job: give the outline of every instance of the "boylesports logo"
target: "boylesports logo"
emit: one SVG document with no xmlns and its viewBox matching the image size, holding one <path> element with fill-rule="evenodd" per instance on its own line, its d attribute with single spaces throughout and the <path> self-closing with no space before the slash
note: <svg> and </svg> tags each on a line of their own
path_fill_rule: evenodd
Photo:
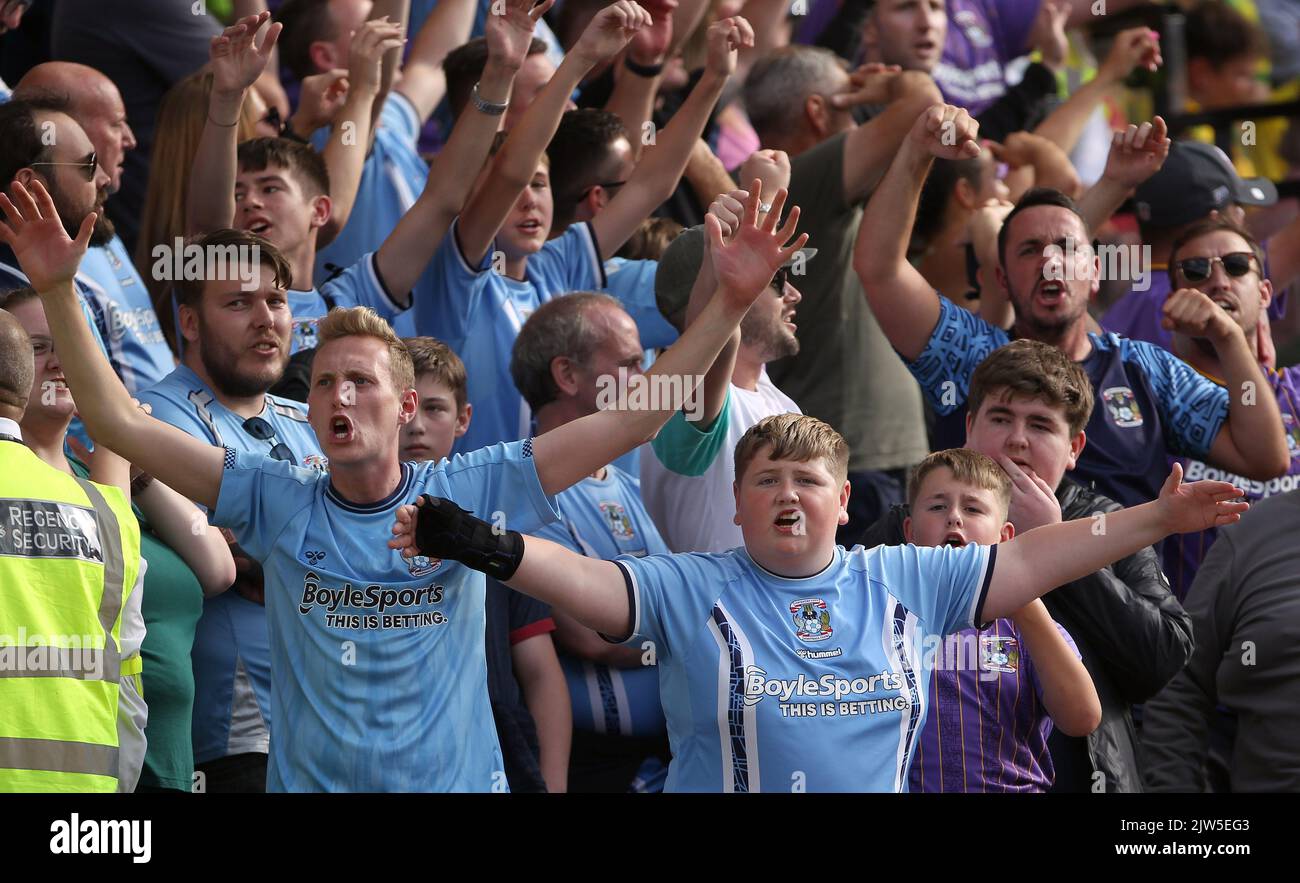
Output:
<svg viewBox="0 0 1300 883">
<path fill-rule="evenodd" d="M 824 600 L 817 598 L 796 600 L 789 607 L 796 629 L 796 635 L 800 640 L 811 643 L 827 640 L 833 635 L 828 607 Z"/>
<path fill-rule="evenodd" d="M 320 585 L 319 576 L 309 571 L 305 576 L 299 608 L 300 614 L 307 615 L 318 605 L 333 614 L 341 607 L 364 610 L 374 610 L 381 613 L 391 607 L 411 607 L 442 602 L 445 587 L 433 584 L 427 587 L 394 589 L 374 584 L 359 589 L 346 582 L 342 588 L 332 588 Z"/>
</svg>

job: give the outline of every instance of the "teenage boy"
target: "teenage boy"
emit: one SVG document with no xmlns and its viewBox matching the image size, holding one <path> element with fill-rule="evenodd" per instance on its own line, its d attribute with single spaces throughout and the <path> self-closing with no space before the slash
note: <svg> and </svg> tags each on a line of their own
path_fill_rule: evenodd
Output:
<svg viewBox="0 0 1300 883">
<path fill-rule="evenodd" d="M 1036 599 L 1009 617 L 1000 618 L 986 628 L 959 631 L 944 641 L 929 683 L 931 712 L 925 724 L 910 775 L 910 790 L 922 792 L 1043 792 L 1053 783 L 1053 766 L 1046 742 L 1054 727 L 1079 738 L 1095 730 L 1102 716 L 1095 687 L 1068 634 L 1052 620 L 1041 600 Z M 1016 527 L 1007 519 L 1013 483 L 992 458 L 963 448 L 931 453 L 914 471 L 909 488 L 910 515 L 903 524 L 907 542 L 920 546 L 994 545 L 1013 538 Z"/>
<path fill-rule="evenodd" d="M 550 542 L 507 532 L 498 572 L 507 584 L 560 608 L 613 641 L 653 642 L 673 753 L 666 790 L 755 791 L 760 789 L 902 791 L 928 706 L 929 662 L 920 648 L 924 634 L 946 634 L 1012 614 L 1054 586 L 1083 576 L 1170 534 L 1234 522 L 1249 504 L 1235 501 L 1241 492 L 1222 482 L 1183 483 L 1176 465 L 1157 500 L 1107 516 L 1106 529 L 1098 532 L 1090 519 L 1043 527 L 996 546 L 843 548 L 835 544 L 835 526 L 848 520 L 847 444 L 828 425 L 808 416 L 786 414 L 766 418 L 746 433 L 737 447 L 735 495 L 745 546 L 723 554 L 681 554 L 602 561 L 577 555 Z M 409 556 L 467 557 L 457 539 L 464 531 L 492 529 L 444 501 L 420 499 L 420 506 L 400 506 L 389 545 Z"/>
<path fill-rule="evenodd" d="M 568 690 L 551 634 L 557 628 L 548 606 L 489 579 L 486 585 L 486 657 L 489 694 L 508 785 L 513 792 L 565 792 L 572 727 Z M 445 343 L 424 336 L 402 339 L 413 363 L 417 404 L 413 418 L 400 429 L 399 456 L 404 461 L 439 461 L 451 456 L 455 440 L 463 435 L 471 420 L 464 363 Z"/>
<path fill-rule="evenodd" d="M 551 496 L 652 437 L 682 402 L 659 402 L 659 408 L 593 414 L 540 436 L 416 467 L 399 461 L 399 430 L 417 406 L 409 354 L 386 322 L 364 307 L 335 311 L 321 323 L 307 416 L 331 467 L 328 473 L 306 471 L 264 456 L 214 448 L 141 412 L 91 342 L 72 283 L 96 217 L 88 214 L 74 242 L 66 235 L 47 191 L 37 182 L 34 195 L 15 183 L 12 200 L 0 194 L 0 240 L 10 245 L 43 301 L 69 386 L 82 404 L 82 416 L 94 437 L 213 513 L 212 522 L 227 527 L 264 568 L 272 660 L 272 703 L 278 717 L 272 739 L 267 790 L 488 790 L 505 782 L 487 701 L 482 576 L 446 560 L 409 561 L 373 544 L 374 532 L 393 521 L 397 507 L 429 491 L 464 503 L 501 524 L 534 529 L 556 517 Z M 715 220 L 711 229 L 719 288 L 703 315 L 656 363 L 648 380 L 697 377 L 714 359 L 778 267 L 808 240 L 801 234 L 787 248 L 800 212 L 794 207 L 780 230 L 774 229 L 787 194 L 780 190 L 764 225 L 756 223 L 761 187 L 750 198 L 742 231 L 725 244 Z M 458 553 L 499 574 L 499 540 L 514 542 L 518 534 L 493 533 L 464 536 Z"/>
<path fill-rule="evenodd" d="M 291 264 L 293 284 L 289 296 L 294 322 L 294 351 L 316 346 L 315 322 L 335 306 L 365 305 L 390 321 L 411 306 L 411 291 L 432 257 L 437 244 L 467 197 L 474 178 L 462 170 L 479 168 L 487 156 L 498 121 L 491 108 L 508 99 L 512 82 L 532 38 L 532 29 L 545 4 L 532 9 L 529 0 L 509 0 L 502 15 L 488 16 L 489 62 L 478 88 L 486 103 L 461 118 L 443 152 L 437 158 L 422 193 L 378 248 L 325 281 L 313 281 L 319 235 L 332 213 L 331 182 L 321 157 L 309 146 L 283 138 L 259 138 L 239 144 L 234 123 L 247 92 L 265 69 L 281 25 L 270 24 L 268 14 L 246 17 L 213 40 L 211 52 L 214 81 L 207 121 L 195 161 L 186 224 L 192 234 L 232 226 L 260 234 L 277 246 Z M 353 47 L 349 103 L 364 104 L 366 112 L 340 112 L 356 125 L 350 133 L 341 127 L 337 137 L 356 141 L 350 148 L 360 168 L 359 145 L 367 142 L 370 117 L 361 93 L 378 89 L 379 57 L 398 42 L 380 23 L 371 22 L 364 53 Z"/>
<path fill-rule="evenodd" d="M 1043 601 L 1052 617 L 1069 632 L 1095 685 L 1102 705 L 1102 723 L 1085 738 L 1075 738 L 1055 729 L 1048 744 L 1055 769 L 1054 791 L 1140 791 L 1142 786 L 1131 707 L 1152 697 L 1185 665 L 1193 650 L 1190 618 L 1171 594 L 1154 548 L 1145 548 L 1047 594 Z M 1072 519 L 1089 519 L 1100 525 L 1120 506 L 1064 476 L 1073 469 L 1087 442 L 1084 430 L 1093 408 L 1092 388 L 1085 371 L 1059 349 L 1037 341 L 1019 340 L 995 351 L 976 369 L 971 381 L 971 409 L 966 424 L 966 447 L 995 459 L 1012 478 L 1010 520 L 1020 534 L 1039 526 Z M 900 505 L 870 528 L 859 541 L 866 547 L 907 542 L 902 525 L 909 512 Z"/>
</svg>

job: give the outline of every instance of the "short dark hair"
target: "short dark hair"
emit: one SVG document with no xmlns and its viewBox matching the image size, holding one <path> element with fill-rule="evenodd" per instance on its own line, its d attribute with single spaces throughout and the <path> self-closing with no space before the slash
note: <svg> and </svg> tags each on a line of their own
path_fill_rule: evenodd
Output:
<svg viewBox="0 0 1300 883">
<path fill-rule="evenodd" d="M 276 14 L 275 19 L 284 26 L 278 42 L 282 63 L 300 80 L 318 73 L 310 54 L 310 47 L 315 42 L 332 40 L 336 35 L 336 25 L 329 10 L 329 0 L 286 0 Z"/>
<path fill-rule="evenodd" d="M 609 176 L 615 173 L 612 146 L 620 138 L 630 139 L 626 128 L 617 114 L 598 108 L 585 108 L 566 112 L 562 117 L 556 133 L 547 149 L 550 167 L 550 178 L 554 204 L 552 230 L 562 230 L 573 222 L 577 204 L 587 190 L 596 184 L 609 181 Z"/>
<path fill-rule="evenodd" d="M 459 116 L 469 102 L 473 87 L 481 78 L 487 62 L 488 52 L 485 38 L 477 37 L 451 51 L 444 59 L 442 64 L 446 79 L 448 100 L 455 117 Z M 539 38 L 533 37 L 526 56 L 533 56 L 547 51 L 547 44 Z"/>
<path fill-rule="evenodd" d="M 999 261 L 1005 268 L 1005 249 L 1009 228 L 1014 218 L 1023 211 L 1038 206 L 1054 206 L 1067 209 L 1079 218 L 1086 237 L 1091 238 L 1087 222 L 1075 200 L 1060 191 L 1051 188 L 1035 187 L 1025 192 L 1010 213 L 1006 217 L 998 233 L 997 244 Z"/>
<path fill-rule="evenodd" d="M 261 236 L 247 231 L 230 228 L 221 228 L 192 238 L 186 243 L 186 247 L 195 246 L 204 250 L 248 247 L 255 250 L 261 264 L 271 270 L 273 282 L 276 288 L 287 290 L 292 284 L 292 271 L 288 262 L 274 245 Z M 177 305 L 197 308 L 201 302 L 203 291 L 209 279 L 203 278 L 197 279 L 183 278 L 174 282 Z"/>
<path fill-rule="evenodd" d="M 37 124 L 37 114 L 55 112 L 68 114 L 69 104 L 66 98 L 49 94 L 45 94 L 24 99 L 15 99 L 0 105 L 0 186 L 7 192 L 18 171 L 42 160 L 47 154 L 47 147 Z"/>
<path fill-rule="evenodd" d="M 1245 57 L 1258 57 L 1266 54 L 1267 46 L 1262 31 L 1241 13 L 1220 0 L 1208 3 L 1204 0 L 1187 14 L 1185 28 L 1186 51 L 1188 59 L 1203 59 L 1217 70 L 1230 61 Z"/>
<path fill-rule="evenodd" d="M 1264 280 L 1264 252 L 1258 241 L 1248 230 L 1226 217 L 1220 216 L 1216 218 L 1206 218 L 1193 223 L 1176 238 L 1171 248 L 1167 265 L 1167 272 L 1171 281 L 1171 291 L 1182 287 L 1175 278 L 1175 262 L 1179 253 L 1187 243 L 1193 240 L 1218 231 L 1226 231 L 1236 234 L 1246 241 L 1255 258 L 1259 276 Z"/>
<path fill-rule="evenodd" d="M 262 171 L 269 167 L 276 167 L 286 169 L 295 174 L 303 185 L 309 197 L 330 196 L 330 185 L 328 171 L 321 155 L 308 145 L 286 138 L 259 137 L 240 143 L 238 149 L 238 166 L 241 171 Z"/>
<path fill-rule="evenodd" d="M 912 231 L 913 242 L 917 244 L 925 243 L 942 228 L 946 208 L 959 180 L 964 180 L 977 190 L 980 182 L 981 165 L 978 157 L 953 160 L 939 159 L 934 162 L 923 186 Z"/>
<path fill-rule="evenodd" d="M 5 291 L 0 291 L 0 309 L 11 311 L 13 307 L 34 299 L 39 299 L 39 294 L 35 289 L 29 286 L 24 286 Z"/>
<path fill-rule="evenodd" d="M 560 391 L 552 376 L 551 365 L 556 358 L 563 356 L 582 364 L 588 362 L 603 342 L 605 330 L 591 321 L 591 312 L 603 306 L 623 311 L 622 303 L 606 294 L 595 292 L 576 292 L 552 299 L 533 312 L 521 328 L 512 349 L 510 373 L 515 385 L 531 409 L 535 411 L 560 397 Z"/>
</svg>

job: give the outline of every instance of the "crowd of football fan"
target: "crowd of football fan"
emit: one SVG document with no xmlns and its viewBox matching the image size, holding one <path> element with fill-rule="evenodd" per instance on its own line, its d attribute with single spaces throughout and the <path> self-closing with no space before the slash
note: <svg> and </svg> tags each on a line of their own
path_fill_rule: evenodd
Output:
<svg viewBox="0 0 1300 883">
<path fill-rule="evenodd" d="M 1207 124 L 1168 129 L 1178 116 L 1300 98 L 1300 6 L 1281 0 L 542 0 L 0 0 L 0 588 L 0 708 L 0 762 L 0 790 L 235 791 L 388 789 L 554 791 L 759 790 L 803 790 L 781 752 L 888 755 L 888 771 L 808 779 L 807 790 L 1017 791 L 1300 790 L 1299 571 L 1288 557 L 1300 520 L 1300 341 L 1286 306 L 1300 271 L 1300 203 L 1277 192 L 1300 165 L 1300 129 L 1286 117 L 1244 114 L 1225 141 Z M 1077 519 L 1102 536 L 1124 508 L 1170 497 L 1170 472 L 1241 488 L 1253 511 L 1164 540 L 1004 609 L 986 548 Z M 767 463 L 777 504 L 764 528 L 795 545 L 817 525 L 817 484 L 829 477 L 835 567 L 872 575 L 852 585 L 764 565 L 742 478 Z M 99 613 L 110 689 L 61 695 L 59 682 L 90 683 L 84 671 L 37 678 L 23 637 L 52 631 L 82 594 Z M 546 555 L 532 536 L 619 566 L 614 617 L 530 588 Z M 441 547 L 387 545 L 421 492 L 457 502 Z M 112 555 L 128 557 L 118 610 L 71 582 L 108 579 Z M 675 553 L 725 553 L 749 544 L 747 562 L 711 576 L 709 558 L 646 560 Z M 44 512 L 32 499 L 95 512 L 94 532 Z M 906 566 L 876 546 L 955 547 Z M 915 631 L 948 635 L 923 663 L 909 657 Z M 134 507 L 122 525 L 108 519 L 91 487 Z M 146 435 L 157 420 L 212 448 L 213 466 L 177 435 Z M 400 428 L 374 438 L 382 389 Z M 894 742 L 854 735 L 857 722 L 892 728 Z M 926 567 L 943 557 L 953 598 Z M 893 652 L 863 649 L 890 626 Z M 1169 97 L 1169 121 L 1152 113 L 1154 94 Z M 621 408 L 623 426 L 587 419 Z"/>
</svg>

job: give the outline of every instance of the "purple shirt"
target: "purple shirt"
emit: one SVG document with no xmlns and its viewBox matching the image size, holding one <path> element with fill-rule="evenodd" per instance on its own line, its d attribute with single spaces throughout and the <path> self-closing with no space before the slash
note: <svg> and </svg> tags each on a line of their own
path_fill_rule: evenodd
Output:
<svg viewBox="0 0 1300 883">
<path fill-rule="evenodd" d="M 1266 372 L 1280 409 L 1290 458 L 1289 471 L 1283 476 L 1265 481 L 1252 480 L 1208 465 L 1202 461 L 1180 458 L 1169 460 L 1183 464 L 1185 481 L 1216 480 L 1227 481 L 1246 490 L 1246 500 L 1253 502 L 1300 487 L 1300 408 L 1300 367 Z M 1218 534 L 1214 528 L 1202 532 L 1171 536 L 1165 542 L 1163 553 L 1165 571 L 1171 582 L 1171 588 L 1181 602 L 1184 598 L 1200 565 Z"/>
<path fill-rule="evenodd" d="M 1165 264 L 1153 264 L 1149 276 L 1150 287 L 1145 291 L 1129 291 L 1113 304 L 1100 320 L 1102 328 L 1131 339 L 1147 341 L 1172 352 L 1172 334 L 1161 326 L 1163 304 L 1171 292 L 1171 281 Z M 1268 307 L 1268 314 L 1271 321 L 1279 321 L 1285 314 L 1286 306 L 1285 291 L 1276 291 Z M 1269 276 L 1267 243 L 1264 248 L 1264 276 Z"/>
<path fill-rule="evenodd" d="M 909 775 L 910 792 L 1045 792 L 1051 787 L 1055 772 L 1047 743 L 1053 724 L 1041 699 L 1042 687 L 1018 630 L 1011 619 L 998 619 L 986 630 L 967 629 L 945 637 L 929 681 L 931 704 Z M 1062 626 L 1055 625 L 1078 658 L 1079 654 L 1072 639 Z"/>
<path fill-rule="evenodd" d="M 1029 37 L 1042 0 L 948 0 L 948 28 L 943 54 L 932 75 L 947 102 L 966 108 L 975 117 L 1006 92 L 1005 67 L 1009 62 L 1027 53 Z"/>
</svg>

